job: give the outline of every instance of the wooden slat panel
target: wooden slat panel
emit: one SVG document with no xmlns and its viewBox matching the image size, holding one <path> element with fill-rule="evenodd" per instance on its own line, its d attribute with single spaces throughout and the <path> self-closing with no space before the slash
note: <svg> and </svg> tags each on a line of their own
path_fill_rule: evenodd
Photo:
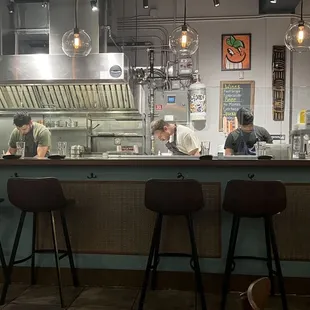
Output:
<svg viewBox="0 0 310 310">
<path fill-rule="evenodd" d="M 274 216 L 274 222 L 276 233 L 279 252 L 281 260 L 310 260 L 310 244 L 309 240 L 310 236 L 310 184 L 294 184 L 286 184 L 288 204 L 287 205 L 287 209 L 281 214 Z"/>
<path fill-rule="evenodd" d="M 83 181 L 79 182 L 62 182 L 66 197 L 76 199 L 76 205 L 67 209 L 66 213 L 72 245 L 74 252 L 87 253 L 99 253 L 145 255 L 148 253 L 154 225 L 155 215 L 144 207 L 144 182 L 98 182 Z M 197 244 L 200 256 L 205 257 L 221 257 L 221 223 L 220 214 L 221 210 L 220 199 L 220 183 L 203 183 L 203 189 L 205 200 L 205 208 L 194 216 Z M 168 217 L 164 222 L 162 245 L 162 250 L 166 252 L 190 252 L 189 239 L 185 219 L 177 217 Z M 52 249 L 52 244 L 49 220 L 47 214 L 40 214 L 38 228 L 38 249 Z M 61 227 L 57 216 L 57 228 L 60 248 L 64 249 Z"/>
</svg>

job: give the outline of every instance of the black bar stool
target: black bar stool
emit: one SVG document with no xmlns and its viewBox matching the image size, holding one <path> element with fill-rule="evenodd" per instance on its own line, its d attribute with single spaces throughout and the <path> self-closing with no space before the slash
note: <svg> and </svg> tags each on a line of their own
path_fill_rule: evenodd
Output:
<svg viewBox="0 0 310 310">
<path fill-rule="evenodd" d="M 196 291 L 200 296 L 201 306 L 202 310 L 206 310 L 206 305 L 204 291 L 201 274 L 197 249 L 194 233 L 192 214 L 204 207 L 204 202 L 201 184 L 194 180 L 175 180 L 153 179 L 146 182 L 145 191 L 145 204 L 146 208 L 157 213 L 157 217 L 155 225 L 145 273 L 141 291 L 138 309 L 142 310 L 143 308 L 151 270 L 152 272 L 152 278 L 151 285 L 152 289 L 156 289 L 156 274 L 159 261 L 162 256 L 170 256 L 174 257 L 183 256 L 191 258 L 191 266 L 195 273 Z M 169 253 L 159 253 L 161 235 L 162 223 L 164 215 L 175 216 L 185 216 L 187 223 L 189 234 L 192 252 L 191 254 Z"/>
<path fill-rule="evenodd" d="M 61 306 L 64 307 L 64 303 L 62 290 L 59 260 L 68 255 L 74 287 L 79 285 L 78 279 L 74 263 L 69 236 L 64 210 L 69 204 L 74 204 L 74 200 L 67 200 L 64 196 L 60 182 L 55 178 L 33 178 L 29 179 L 23 178 L 13 178 L 8 180 L 7 189 L 9 200 L 13 205 L 21 210 L 21 214 L 8 267 L 8 276 L 3 286 L 0 303 L 2 306 L 5 302 L 6 296 L 10 282 L 10 278 L 13 270 L 13 266 L 31 259 L 31 285 L 36 284 L 35 269 L 35 253 L 54 253 L 58 281 Z M 48 212 L 50 216 L 52 231 L 54 250 L 36 250 L 36 230 L 37 214 L 41 212 Z M 17 251 L 26 215 L 28 212 L 33 214 L 32 252 L 30 256 L 20 260 L 15 261 Z M 59 211 L 60 214 L 67 251 L 62 251 L 58 250 L 54 213 L 54 211 Z M 58 253 L 63 253 L 60 257 Z"/>
<path fill-rule="evenodd" d="M 6 278 L 7 276 L 7 267 L 4 254 L 2 244 L 0 241 L 0 260 L 3 272 L 4 277 Z M 4 199 L 2 198 L 0 198 L 0 203 L 4 202 Z"/>
<path fill-rule="evenodd" d="M 236 180 L 232 180 L 227 183 L 224 196 L 223 209 L 233 214 L 233 221 L 231 231 L 222 291 L 221 310 L 225 310 L 227 297 L 229 291 L 230 277 L 235 265 L 235 259 L 253 259 L 266 261 L 269 274 L 269 278 L 271 283 L 271 294 L 274 295 L 274 273 L 278 278 L 278 284 L 281 297 L 283 310 L 288 310 L 283 278 L 278 251 L 272 217 L 286 209 L 287 200 L 285 187 L 283 183 L 279 181 L 258 181 Z M 262 218 L 264 222 L 266 246 L 267 258 L 247 256 L 234 256 L 240 222 L 241 218 Z M 276 271 L 273 271 L 272 260 L 272 251 L 274 259 Z"/>
</svg>

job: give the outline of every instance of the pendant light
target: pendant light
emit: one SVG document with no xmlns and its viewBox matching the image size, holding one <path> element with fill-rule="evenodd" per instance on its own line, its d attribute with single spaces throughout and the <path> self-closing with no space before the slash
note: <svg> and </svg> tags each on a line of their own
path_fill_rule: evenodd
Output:
<svg viewBox="0 0 310 310">
<path fill-rule="evenodd" d="M 63 35 L 62 40 L 62 49 L 65 54 L 69 57 L 83 57 L 88 56 L 92 49 L 90 36 L 83 30 L 78 28 L 78 0 L 75 0 L 75 4 L 74 9 L 75 9 L 74 22 L 74 28 L 68 31 Z"/>
<path fill-rule="evenodd" d="M 189 56 L 194 54 L 197 50 L 199 45 L 199 40 L 197 31 L 189 26 L 186 21 L 187 9 L 187 2 L 188 1 L 184 0 L 184 21 L 183 25 L 178 27 L 173 30 L 169 38 L 169 44 L 170 48 L 174 54 L 183 55 L 181 56 L 189 55 Z"/>
<path fill-rule="evenodd" d="M 306 52 L 310 51 L 310 25 L 309 23 L 304 21 L 303 18 L 303 0 L 301 0 L 301 14 L 300 19 L 299 21 L 292 24 L 290 26 L 286 33 L 285 38 L 285 44 L 288 49 L 293 52 Z"/>
</svg>

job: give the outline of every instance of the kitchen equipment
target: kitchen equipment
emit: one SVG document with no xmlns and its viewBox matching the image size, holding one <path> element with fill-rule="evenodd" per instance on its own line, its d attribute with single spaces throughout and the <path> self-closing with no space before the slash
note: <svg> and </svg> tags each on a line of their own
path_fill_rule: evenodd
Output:
<svg viewBox="0 0 310 310">
<path fill-rule="evenodd" d="M 17 159 L 21 158 L 21 155 L 7 154 L 9 155 L 3 155 L 2 158 L 5 159 Z"/>
<path fill-rule="evenodd" d="M 80 145 L 75 145 L 71 146 L 70 152 L 71 158 L 81 158 L 82 156 L 83 151 L 84 153 L 84 147 Z"/>
<path fill-rule="evenodd" d="M 53 159 L 51 160 L 55 159 L 58 160 L 63 159 L 67 156 L 64 155 L 54 154 L 51 155 L 50 156 L 49 154 L 48 159 Z"/>
<path fill-rule="evenodd" d="M 65 127 L 66 123 L 64 120 L 59 120 L 55 121 L 55 127 Z"/>
<path fill-rule="evenodd" d="M 65 126 L 68 127 L 72 128 L 77 127 L 78 127 L 78 121 L 72 121 L 70 118 L 70 120 L 65 122 Z"/>
</svg>

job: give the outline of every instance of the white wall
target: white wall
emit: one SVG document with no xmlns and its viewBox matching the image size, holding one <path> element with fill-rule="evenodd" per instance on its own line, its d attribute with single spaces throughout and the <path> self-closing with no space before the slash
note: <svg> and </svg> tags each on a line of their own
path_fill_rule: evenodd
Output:
<svg viewBox="0 0 310 310">
<path fill-rule="evenodd" d="M 258 1 L 254 0 L 221 0 L 221 7 L 215 8 L 212 0 L 190 0 L 188 4 L 188 13 L 189 19 L 188 23 L 198 31 L 200 37 L 199 60 L 199 69 L 203 82 L 207 85 L 208 97 L 208 115 L 206 128 L 198 133 L 202 140 L 211 140 L 213 152 L 217 152 L 217 146 L 224 143 L 224 135 L 218 131 L 219 125 L 219 89 L 220 81 L 227 80 L 239 80 L 239 72 L 229 72 L 221 71 L 221 35 L 225 33 L 252 33 L 252 69 L 244 72 L 244 80 L 255 80 L 255 124 L 266 127 L 271 134 L 285 133 L 288 139 L 289 117 L 290 55 L 287 51 L 287 92 L 285 120 L 281 122 L 272 121 L 272 45 L 284 45 L 284 36 L 291 20 L 290 16 L 274 18 L 275 17 L 258 16 Z M 174 26 L 174 18 L 183 16 L 183 1 L 149 0 L 150 9 L 156 8 L 157 19 L 148 16 L 150 11 L 142 8 L 142 1 L 138 1 L 139 30 L 137 35 L 157 35 L 165 38 L 160 28 L 154 31 L 144 28 L 145 25 L 155 25 L 159 28 L 162 27 L 170 33 Z M 301 81 L 295 77 L 301 68 L 306 76 L 310 77 L 310 71 L 302 58 L 294 57 L 295 68 L 294 72 L 295 84 Z M 135 14 L 135 0 L 125 0 L 125 25 Z M 138 52 L 137 65 L 147 66 L 146 52 Z M 131 25 L 135 26 L 135 18 L 133 18 Z M 227 16 L 236 16 L 228 20 Z M 119 16 L 124 16 L 121 9 Z M 156 62 L 159 66 L 159 56 Z M 133 52 L 130 56 L 134 60 Z M 131 33 L 135 36 L 135 30 Z M 310 57 L 310 54 L 302 57 Z M 309 77 L 306 83 L 310 83 Z M 129 33 L 128 29 L 125 34 Z"/>
</svg>

